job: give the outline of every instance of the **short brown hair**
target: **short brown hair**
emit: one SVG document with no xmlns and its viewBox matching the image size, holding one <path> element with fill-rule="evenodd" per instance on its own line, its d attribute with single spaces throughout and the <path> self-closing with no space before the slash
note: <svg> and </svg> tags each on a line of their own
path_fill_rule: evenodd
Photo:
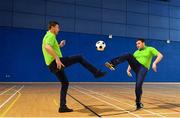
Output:
<svg viewBox="0 0 180 118">
<path fill-rule="evenodd" d="M 140 38 L 139 38 L 135 41 L 140 41 L 144 43 L 146 41 L 144 39 Z"/>
<path fill-rule="evenodd" d="M 56 21 L 50 21 L 48 25 L 48 29 L 50 30 L 53 25 L 54 28 L 57 24 L 58 25 L 60 24 Z"/>
</svg>

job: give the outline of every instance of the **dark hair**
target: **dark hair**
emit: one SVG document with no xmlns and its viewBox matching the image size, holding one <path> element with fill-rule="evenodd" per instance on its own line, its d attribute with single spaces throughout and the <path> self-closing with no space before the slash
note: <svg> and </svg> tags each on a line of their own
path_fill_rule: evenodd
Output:
<svg viewBox="0 0 180 118">
<path fill-rule="evenodd" d="M 58 25 L 60 24 L 56 21 L 50 21 L 48 25 L 48 29 L 51 29 L 52 25 L 54 28 L 57 24 Z"/>
<path fill-rule="evenodd" d="M 144 43 L 146 41 L 144 39 L 140 38 L 135 41 L 140 41 Z"/>
</svg>

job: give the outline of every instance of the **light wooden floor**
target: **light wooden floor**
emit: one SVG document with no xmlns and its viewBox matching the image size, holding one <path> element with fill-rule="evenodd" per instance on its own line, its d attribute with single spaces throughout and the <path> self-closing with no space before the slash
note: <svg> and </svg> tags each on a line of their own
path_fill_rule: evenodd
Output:
<svg viewBox="0 0 180 118">
<path fill-rule="evenodd" d="M 180 83 L 173 84 L 151 83 L 144 84 L 143 88 L 144 92 L 142 100 L 144 104 L 145 108 L 141 110 L 135 112 L 134 99 L 135 99 L 134 92 L 134 83 L 74 83 L 70 83 L 70 87 L 68 92 L 67 101 L 69 107 L 74 109 L 74 112 L 70 113 L 58 113 L 59 101 L 59 96 L 60 84 L 55 83 L 39 84 L 16 84 L 10 84 L 0 83 L 0 117 L 4 116 L 11 117 L 180 117 Z"/>
</svg>

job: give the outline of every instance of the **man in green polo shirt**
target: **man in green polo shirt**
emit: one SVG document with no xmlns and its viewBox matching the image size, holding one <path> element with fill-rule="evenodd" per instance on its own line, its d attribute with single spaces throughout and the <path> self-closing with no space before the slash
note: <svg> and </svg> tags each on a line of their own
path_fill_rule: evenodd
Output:
<svg viewBox="0 0 180 118">
<path fill-rule="evenodd" d="M 60 49 L 61 48 L 65 45 L 65 41 L 61 41 L 61 42 L 59 45 L 56 39 L 56 36 L 60 30 L 58 22 L 54 21 L 50 21 L 49 24 L 48 29 L 49 29 L 43 39 L 42 45 L 42 49 L 45 61 L 46 64 L 51 72 L 55 74 L 58 79 L 61 83 L 62 84 L 61 88 L 60 97 L 60 105 L 59 112 L 72 112 L 73 110 L 68 108 L 66 105 L 66 97 L 69 84 L 68 80 L 64 72 L 64 69 L 69 66 L 76 63 L 79 63 L 94 75 L 95 78 L 103 77 L 106 73 L 107 72 L 102 72 L 102 71 L 96 68 L 87 61 L 80 55 L 76 55 L 72 56 L 63 57 Z"/>
<path fill-rule="evenodd" d="M 152 69 L 156 72 L 157 72 L 157 65 L 161 60 L 163 57 L 163 55 L 157 50 L 155 48 L 146 46 L 145 43 L 144 39 L 138 39 L 136 43 L 136 45 L 138 49 L 139 50 L 135 51 L 133 55 L 129 54 L 126 54 L 115 58 L 110 61 L 105 63 L 105 66 L 109 68 L 111 70 L 115 70 L 115 67 L 119 64 L 123 63 L 123 62 L 127 61 L 129 64 L 127 71 L 127 75 L 131 77 L 132 77 L 131 70 L 132 69 L 136 74 L 136 86 L 135 90 L 136 96 L 136 109 L 138 110 L 142 108 L 143 108 L 143 104 L 141 102 L 142 90 L 142 86 L 147 73 L 150 68 L 151 62 L 153 57 L 156 56 L 158 56 L 157 57 L 153 63 L 152 65 Z"/>
</svg>

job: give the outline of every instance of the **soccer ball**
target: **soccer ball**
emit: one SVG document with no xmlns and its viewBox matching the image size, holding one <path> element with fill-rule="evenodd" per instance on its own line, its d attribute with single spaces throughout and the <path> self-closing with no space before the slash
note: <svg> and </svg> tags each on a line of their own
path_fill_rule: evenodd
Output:
<svg viewBox="0 0 180 118">
<path fill-rule="evenodd" d="M 105 42 L 100 40 L 101 41 L 97 41 L 96 44 L 96 49 L 99 51 L 104 51 L 104 50 L 106 46 Z"/>
</svg>

